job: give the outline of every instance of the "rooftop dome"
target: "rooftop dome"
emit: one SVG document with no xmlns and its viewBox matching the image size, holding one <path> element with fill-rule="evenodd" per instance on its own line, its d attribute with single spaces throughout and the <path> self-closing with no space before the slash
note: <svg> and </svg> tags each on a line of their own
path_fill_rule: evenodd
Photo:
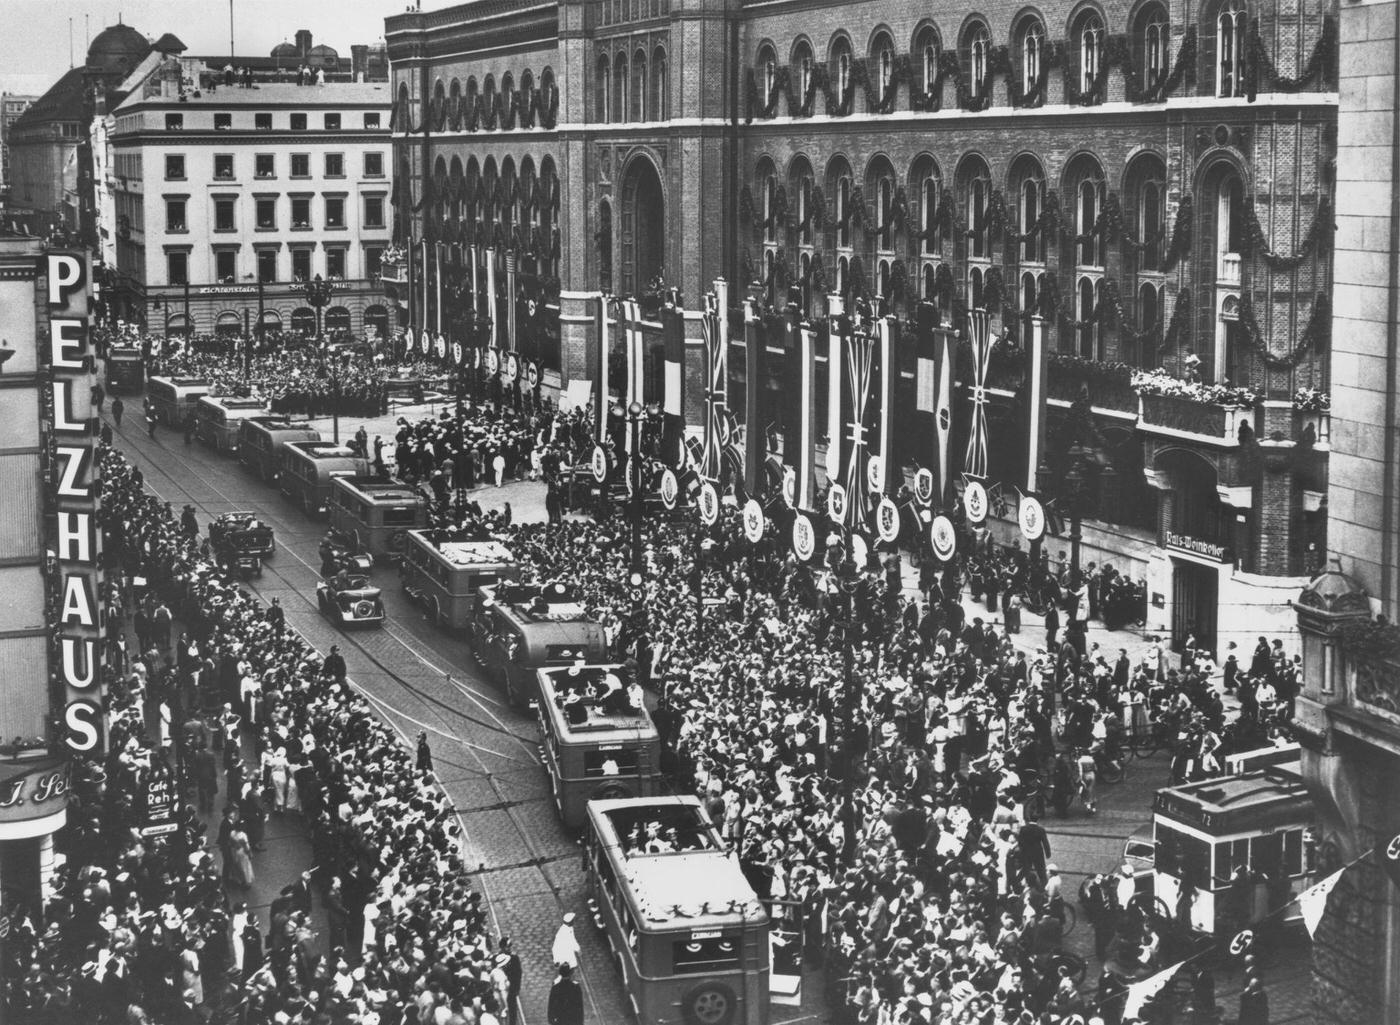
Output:
<svg viewBox="0 0 1400 1025">
<path fill-rule="evenodd" d="M 338 52 L 333 48 L 324 44 L 319 44 L 311 48 L 309 52 L 309 56 L 316 56 L 334 58 L 338 58 Z"/>
<path fill-rule="evenodd" d="M 150 49 L 150 44 L 144 36 L 133 27 L 121 23 L 106 28 L 93 39 L 88 51 L 86 61 L 87 66 L 104 68 L 111 67 L 124 60 L 132 64 L 145 56 Z"/>
<path fill-rule="evenodd" d="M 299 51 L 295 44 L 284 41 L 273 48 L 271 52 L 270 56 L 274 58 L 297 58 L 299 55 Z"/>
<path fill-rule="evenodd" d="M 1331 613 L 1362 612 L 1370 614 L 1370 605 L 1367 592 L 1354 578 L 1342 572 L 1339 559 L 1333 557 L 1329 562 L 1328 568 L 1318 575 L 1304 587 L 1297 601 L 1299 605 Z"/>
</svg>

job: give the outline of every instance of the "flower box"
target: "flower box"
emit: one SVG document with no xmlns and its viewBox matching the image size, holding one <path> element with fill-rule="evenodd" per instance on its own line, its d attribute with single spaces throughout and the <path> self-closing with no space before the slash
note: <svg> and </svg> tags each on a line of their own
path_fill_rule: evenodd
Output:
<svg viewBox="0 0 1400 1025">
<path fill-rule="evenodd" d="M 1239 435 L 1240 427 L 1247 423 L 1253 428 L 1254 411 L 1234 406 L 1226 406 L 1183 395 L 1139 394 L 1138 428 L 1149 434 L 1195 441 L 1217 447 L 1237 447 L 1240 442 Z"/>
</svg>

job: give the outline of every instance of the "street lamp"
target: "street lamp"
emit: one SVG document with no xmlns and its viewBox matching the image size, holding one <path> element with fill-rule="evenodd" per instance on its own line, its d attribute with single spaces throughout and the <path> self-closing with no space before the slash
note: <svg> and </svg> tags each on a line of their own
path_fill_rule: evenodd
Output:
<svg viewBox="0 0 1400 1025">
<path fill-rule="evenodd" d="M 646 661 L 644 648 L 645 640 L 645 561 L 643 549 L 642 530 L 644 513 L 641 434 L 644 412 L 642 404 L 634 400 L 624 409 L 619 402 L 611 409 L 614 417 L 624 420 L 630 433 L 630 450 L 626 470 L 632 493 L 630 514 L 631 524 L 631 557 L 628 584 L 633 606 L 633 626 L 636 634 L 635 651 L 640 675 L 644 677 Z"/>
<path fill-rule="evenodd" d="M 260 273 L 258 274 L 244 274 L 244 280 L 252 279 L 256 283 L 258 306 L 257 334 L 260 352 L 264 349 L 265 333 L 264 312 L 265 314 L 263 283 Z M 246 381 L 250 374 L 252 336 L 250 332 L 245 340 L 243 356 L 243 373 Z"/>
<path fill-rule="evenodd" d="M 331 295 L 331 286 L 319 274 L 313 279 L 304 283 L 304 292 L 307 302 L 315 310 L 316 341 L 318 346 L 322 339 L 322 309 L 329 303 Z"/>
<path fill-rule="evenodd" d="M 333 442 L 339 444 L 339 408 L 341 396 L 339 357 L 333 357 L 328 360 L 323 359 L 319 366 L 321 373 L 330 377 L 332 390 Z"/>
</svg>

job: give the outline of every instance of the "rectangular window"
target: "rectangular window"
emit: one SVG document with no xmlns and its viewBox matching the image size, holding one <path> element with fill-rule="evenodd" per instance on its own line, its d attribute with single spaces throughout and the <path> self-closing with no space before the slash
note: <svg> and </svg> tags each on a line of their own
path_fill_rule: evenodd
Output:
<svg viewBox="0 0 1400 1025">
<path fill-rule="evenodd" d="M 230 198 L 215 199 L 215 231 L 235 231 L 235 200 Z"/>
<path fill-rule="evenodd" d="M 258 279 L 264 283 L 271 283 L 277 281 L 277 254 L 275 250 L 261 250 L 257 254 Z"/>
<path fill-rule="evenodd" d="M 214 177 L 218 180 L 232 180 L 234 176 L 234 154 L 214 154 Z"/>
<path fill-rule="evenodd" d="M 255 125 L 255 129 L 261 131 L 270 131 L 272 128 L 272 117 L 271 113 L 255 113 L 254 117 Z"/>
<path fill-rule="evenodd" d="M 293 178 L 310 178 L 309 154 L 303 153 L 293 153 L 290 158 L 291 162 L 290 173 Z"/>
<path fill-rule="evenodd" d="M 326 197 L 325 202 L 325 228 L 345 228 L 345 200 L 340 197 Z"/>
<path fill-rule="evenodd" d="M 364 176 L 374 178 L 383 177 L 384 173 L 383 160 L 383 154 L 380 152 L 366 152 L 364 155 Z"/>
<path fill-rule="evenodd" d="M 169 252 L 167 256 L 167 273 L 169 285 L 183 285 L 188 283 L 188 254 L 183 252 Z"/>
<path fill-rule="evenodd" d="M 329 153 L 325 155 L 325 177 L 336 178 L 344 177 L 344 161 L 343 154 L 335 153 Z"/>
<path fill-rule="evenodd" d="M 326 253 L 326 263 L 327 277 L 331 279 L 344 279 L 346 275 L 347 251 L 343 248 L 327 248 Z"/>
<path fill-rule="evenodd" d="M 223 131 L 230 130 L 232 126 L 232 118 L 231 113 L 214 113 L 214 127 L 216 131 Z"/>
<path fill-rule="evenodd" d="M 378 129 L 381 125 L 380 114 L 377 112 L 366 112 L 364 115 L 364 128 L 369 129 Z"/>
<path fill-rule="evenodd" d="M 341 113 L 326 113 L 324 116 L 324 126 L 325 130 L 339 130 L 341 127 Z"/>
<path fill-rule="evenodd" d="M 311 279 L 311 249 L 292 249 L 292 264 L 293 280 L 298 281 L 305 281 Z"/>
<path fill-rule="evenodd" d="M 380 196 L 365 196 L 364 201 L 364 211 L 363 228 L 385 228 L 384 213 L 384 198 Z"/>
<path fill-rule="evenodd" d="M 267 153 L 255 154 L 255 177 L 262 179 L 269 179 L 275 177 L 275 161 L 274 154 Z"/>
<path fill-rule="evenodd" d="M 310 197 L 292 197 L 292 225 L 294 229 L 310 227 Z"/>
<path fill-rule="evenodd" d="M 186 176 L 185 163 L 185 158 L 183 154 L 166 154 L 165 159 L 165 180 L 184 180 Z"/>
<path fill-rule="evenodd" d="M 183 128 L 183 114 L 177 113 L 167 113 L 165 116 L 165 131 L 181 131 Z"/>
<path fill-rule="evenodd" d="M 383 249 L 379 247 L 366 247 L 364 251 L 364 274 L 371 279 L 378 278 L 381 268 Z"/>
<path fill-rule="evenodd" d="M 717 937 L 692 941 L 686 940 L 673 940 L 674 972 L 679 975 L 709 974 L 717 972 L 731 971 L 739 967 L 741 955 L 738 937 Z"/>
<path fill-rule="evenodd" d="M 221 283 L 230 283 L 236 281 L 236 252 L 231 250 L 215 250 L 216 279 Z"/>
<path fill-rule="evenodd" d="M 305 131 L 307 128 L 307 115 L 304 113 L 292 113 L 290 116 L 290 128 L 294 131 Z"/>
<path fill-rule="evenodd" d="M 166 230 L 170 233 L 182 233 L 188 230 L 186 215 L 186 202 L 182 199 L 171 199 L 166 201 Z"/>
<path fill-rule="evenodd" d="M 272 197 L 265 197 L 256 199 L 256 223 L 258 230 L 276 230 L 276 199 Z"/>
</svg>

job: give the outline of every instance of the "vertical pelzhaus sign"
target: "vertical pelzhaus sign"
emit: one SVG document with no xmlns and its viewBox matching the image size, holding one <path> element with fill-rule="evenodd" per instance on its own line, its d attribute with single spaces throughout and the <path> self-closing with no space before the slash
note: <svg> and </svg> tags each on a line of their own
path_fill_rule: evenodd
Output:
<svg viewBox="0 0 1400 1025">
<path fill-rule="evenodd" d="M 102 666 L 101 535 L 97 515 L 99 488 L 95 460 L 97 422 L 91 392 L 94 357 L 88 331 L 90 272 L 86 252 L 50 250 L 41 259 L 39 284 L 48 316 L 48 331 L 38 339 L 40 369 L 48 371 L 46 411 L 47 439 L 48 536 L 55 560 L 50 578 L 59 589 L 54 662 L 65 694 L 61 722 L 62 741 L 71 754 L 100 753 L 102 743 Z"/>
</svg>

